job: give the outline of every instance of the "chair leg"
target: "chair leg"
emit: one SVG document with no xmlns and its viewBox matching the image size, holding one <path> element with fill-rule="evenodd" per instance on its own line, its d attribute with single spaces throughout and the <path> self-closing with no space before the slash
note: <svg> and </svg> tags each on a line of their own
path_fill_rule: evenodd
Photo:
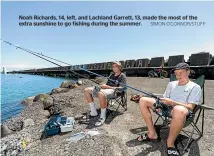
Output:
<svg viewBox="0 0 214 156">
<path fill-rule="evenodd" d="M 196 120 L 195 123 L 196 125 L 197 123 L 201 113 L 202 109 L 200 109 Z"/>
<path fill-rule="evenodd" d="M 198 114 L 197 118 L 195 122 L 191 122 L 193 123 L 190 125 L 194 126 L 201 138 L 202 135 L 203 137 L 204 125 L 204 109 L 200 109 L 199 113 Z M 202 123 L 201 132 L 197 126 L 197 123 L 201 114 L 202 112 Z"/>
<path fill-rule="evenodd" d="M 119 105 L 117 106 L 114 113 L 112 113 L 112 116 L 116 116 L 118 112 L 118 110 L 121 104 L 121 98 L 117 99 L 116 97 L 114 100 L 110 100 L 113 101 Z M 115 107 L 114 106 L 114 108 L 115 108 Z"/>
<path fill-rule="evenodd" d="M 192 129 L 192 131 L 190 135 L 188 135 L 189 137 L 188 141 L 185 147 L 184 146 L 184 150 L 186 153 L 189 146 L 193 140 L 194 129 L 196 132 L 197 130 L 197 132 L 199 136 L 199 138 L 198 139 L 202 137 L 203 133 L 203 118 L 204 120 L 203 115 L 203 109 L 202 112 L 202 131 L 200 131 L 196 124 L 197 124 L 198 119 L 197 117 L 196 121 L 191 123 Z M 199 113 L 199 117 L 200 115 L 201 110 Z"/>
<path fill-rule="evenodd" d="M 199 136 L 202 136 L 202 133 L 199 129 L 195 123 L 190 124 L 193 126 L 191 127 L 194 127 L 196 131 L 197 131 Z"/>
<path fill-rule="evenodd" d="M 192 127 L 192 131 L 190 136 L 189 137 L 188 141 L 185 147 L 184 146 L 184 150 L 186 153 L 189 146 L 192 141 L 192 137 L 194 132 L 194 127 Z"/>
<path fill-rule="evenodd" d="M 204 129 L 204 108 L 202 111 L 202 130 L 201 134 L 203 137 Z"/>
<path fill-rule="evenodd" d="M 115 111 L 116 112 L 111 114 L 114 115 L 116 115 L 118 112 L 119 107 L 122 106 L 126 112 L 127 110 L 127 95 L 126 94 L 119 96 L 113 99 L 110 99 L 109 102 L 109 106 L 112 106 L 113 101 L 116 105 L 117 104 L 119 105 L 114 107 Z"/>
<path fill-rule="evenodd" d="M 117 112 L 121 104 L 122 103 L 118 102 L 118 107 L 116 108 L 116 112 Z"/>
<path fill-rule="evenodd" d="M 109 100 L 111 99 L 107 100 L 107 106 L 110 107 L 111 107 L 111 100 Z"/>
<path fill-rule="evenodd" d="M 122 98 L 122 104 L 125 111 L 127 111 L 127 95 L 125 94 Z"/>
<path fill-rule="evenodd" d="M 123 107 L 126 112 L 127 110 L 127 103 L 125 103 L 124 107 Z"/>
<path fill-rule="evenodd" d="M 158 114 L 157 113 L 158 117 L 155 122 L 154 125 L 155 126 L 157 126 L 157 123 L 160 118 L 161 118 L 163 122 L 162 125 L 161 124 L 159 128 L 162 129 L 167 129 L 169 124 L 169 122 L 167 118 L 165 116 L 165 120 L 162 116 Z"/>
<path fill-rule="evenodd" d="M 121 105 L 123 107 L 126 112 L 127 110 L 127 97 L 128 96 L 124 95 L 122 96 L 121 96 L 119 100 L 116 100 L 118 104 L 118 106 L 116 110 L 117 111 Z"/>
<path fill-rule="evenodd" d="M 160 117 L 159 115 L 154 124 L 155 127 L 157 122 L 158 121 Z"/>
</svg>

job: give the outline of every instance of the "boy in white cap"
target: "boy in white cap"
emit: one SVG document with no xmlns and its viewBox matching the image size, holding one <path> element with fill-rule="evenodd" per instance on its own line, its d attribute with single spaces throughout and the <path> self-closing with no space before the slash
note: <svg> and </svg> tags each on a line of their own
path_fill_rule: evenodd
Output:
<svg viewBox="0 0 214 156">
<path fill-rule="evenodd" d="M 98 115 L 94 101 L 93 97 L 98 97 L 100 105 L 101 111 L 100 117 L 96 123 L 95 122 L 95 126 L 99 126 L 103 125 L 106 119 L 106 113 L 107 103 L 107 99 L 110 98 L 114 97 L 116 88 L 120 87 L 120 83 L 125 84 L 126 84 L 126 78 L 125 74 L 121 72 L 122 68 L 122 66 L 120 62 L 118 61 L 116 61 L 112 63 L 113 75 L 112 73 L 109 77 L 110 80 L 108 80 L 106 84 L 103 84 L 99 86 L 85 88 L 84 91 L 84 95 L 88 105 L 89 103 L 90 109 L 91 111 L 89 116 L 90 118 L 95 117 Z M 115 81 L 110 81 L 112 80 L 114 80 Z M 117 82 L 119 83 L 116 83 Z"/>
</svg>

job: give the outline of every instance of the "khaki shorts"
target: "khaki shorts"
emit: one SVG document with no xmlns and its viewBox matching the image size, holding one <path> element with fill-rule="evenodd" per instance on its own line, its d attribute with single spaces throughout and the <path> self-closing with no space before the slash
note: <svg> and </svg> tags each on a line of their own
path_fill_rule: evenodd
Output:
<svg viewBox="0 0 214 156">
<path fill-rule="evenodd" d="M 116 97 L 115 96 L 115 90 L 113 89 L 101 89 L 100 91 L 103 93 L 107 99 L 112 98 Z M 87 89 L 90 91 L 93 97 L 98 97 L 98 93 L 99 91 L 95 90 L 95 87 L 88 87 Z"/>
</svg>

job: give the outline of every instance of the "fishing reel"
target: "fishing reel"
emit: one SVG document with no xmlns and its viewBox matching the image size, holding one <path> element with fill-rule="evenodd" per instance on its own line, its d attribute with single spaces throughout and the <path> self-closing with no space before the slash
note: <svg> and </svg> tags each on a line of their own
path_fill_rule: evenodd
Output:
<svg viewBox="0 0 214 156">
<path fill-rule="evenodd" d="M 170 110 L 170 106 L 167 105 L 159 101 L 161 100 L 158 98 L 156 98 L 156 102 L 153 104 L 154 108 L 154 112 L 155 112 L 160 115 L 163 116 L 168 117 L 169 115 Z"/>
<path fill-rule="evenodd" d="M 152 105 L 156 108 L 154 109 L 159 109 L 159 108 L 163 110 L 168 110 L 169 108 L 169 106 L 159 101 L 161 100 L 158 98 L 156 98 L 156 102 Z"/>
<path fill-rule="evenodd" d="M 118 80 L 116 80 L 115 83 L 117 85 L 119 85 L 120 84 Z"/>
<path fill-rule="evenodd" d="M 93 88 L 98 92 L 101 90 L 101 86 L 97 85 Z"/>
</svg>

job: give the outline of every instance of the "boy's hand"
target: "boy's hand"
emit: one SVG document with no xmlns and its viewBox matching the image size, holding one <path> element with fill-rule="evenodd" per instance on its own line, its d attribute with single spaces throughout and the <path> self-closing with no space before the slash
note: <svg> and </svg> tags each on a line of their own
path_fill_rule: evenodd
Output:
<svg viewBox="0 0 214 156">
<path fill-rule="evenodd" d="M 105 84 L 103 84 L 99 86 L 102 88 Z"/>
<path fill-rule="evenodd" d="M 170 106 L 174 106 L 174 101 L 168 98 L 160 98 L 160 102 L 161 102 Z"/>
</svg>

